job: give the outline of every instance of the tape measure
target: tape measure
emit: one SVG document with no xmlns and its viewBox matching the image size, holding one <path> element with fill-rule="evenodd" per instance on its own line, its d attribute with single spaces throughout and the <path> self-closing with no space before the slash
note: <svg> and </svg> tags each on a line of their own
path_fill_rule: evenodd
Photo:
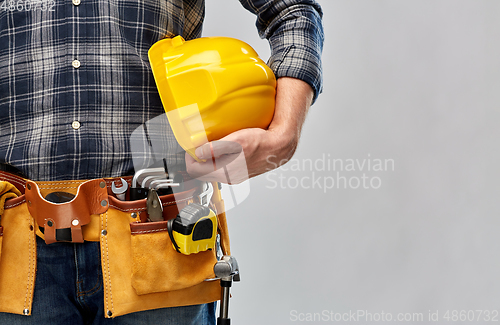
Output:
<svg viewBox="0 0 500 325">
<path fill-rule="evenodd" d="M 216 240 L 217 230 L 217 218 L 213 210 L 207 207 L 196 203 L 192 203 L 181 210 L 175 219 L 170 219 L 167 224 L 168 232 L 173 245 L 177 252 L 187 255 L 193 254 L 204 251 L 214 249 Z"/>
</svg>

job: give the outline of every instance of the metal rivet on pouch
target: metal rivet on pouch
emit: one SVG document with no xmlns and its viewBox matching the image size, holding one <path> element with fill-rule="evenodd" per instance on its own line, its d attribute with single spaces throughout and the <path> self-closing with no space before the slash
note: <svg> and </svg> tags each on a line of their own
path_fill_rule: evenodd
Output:
<svg viewBox="0 0 500 325">
<path fill-rule="evenodd" d="M 135 219 L 136 217 L 137 219 L 137 214 L 138 213 L 135 212 L 131 213 L 131 217 Z"/>
<path fill-rule="evenodd" d="M 31 185 L 29 182 L 27 185 L 27 189 L 30 190 L 31 190 Z"/>
<path fill-rule="evenodd" d="M 29 309 L 24 309 L 23 311 L 23 315 L 29 315 Z"/>
<path fill-rule="evenodd" d="M 53 222 L 49 220 L 48 222 L 47 220 L 47 224 L 50 228 L 51 227 L 53 226 Z"/>
<path fill-rule="evenodd" d="M 107 314 L 110 318 L 112 316 L 112 312 L 111 311 L 107 311 Z"/>
<path fill-rule="evenodd" d="M 72 221 L 72 225 L 74 226 L 78 226 L 79 222 L 79 220 L 75 219 L 73 220 Z"/>
<path fill-rule="evenodd" d="M 107 234 L 107 229 L 106 231 L 105 229 L 101 231 L 101 234 L 104 236 L 108 235 Z"/>
<path fill-rule="evenodd" d="M 29 206 L 31 206 L 32 205 L 31 201 L 28 201 Z"/>
<path fill-rule="evenodd" d="M 107 205 L 107 201 L 106 200 L 102 200 L 101 203 L 101 204 L 103 207 Z"/>
<path fill-rule="evenodd" d="M 100 181 L 100 186 L 101 188 L 105 188 L 106 186 L 106 184 L 103 180 L 101 183 Z"/>
</svg>

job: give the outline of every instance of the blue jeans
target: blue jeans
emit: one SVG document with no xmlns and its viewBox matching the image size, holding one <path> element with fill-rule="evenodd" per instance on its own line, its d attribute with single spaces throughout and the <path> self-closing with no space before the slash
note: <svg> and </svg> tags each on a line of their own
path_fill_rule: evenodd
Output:
<svg viewBox="0 0 500 325">
<path fill-rule="evenodd" d="M 215 325 L 215 303 L 201 305 L 159 309 L 134 313 L 113 318 L 104 318 L 103 291 L 99 242 L 86 242 L 82 244 L 58 243 L 46 245 L 44 241 L 37 237 L 38 258 L 37 263 L 37 272 L 32 311 L 32 315 L 28 316 L 0 313 L 0 324 L 19 325 L 85 325 L 89 324 L 98 325 L 114 324 L 119 325 L 131 324 L 138 325 L 145 324 L 206 325 Z"/>
</svg>

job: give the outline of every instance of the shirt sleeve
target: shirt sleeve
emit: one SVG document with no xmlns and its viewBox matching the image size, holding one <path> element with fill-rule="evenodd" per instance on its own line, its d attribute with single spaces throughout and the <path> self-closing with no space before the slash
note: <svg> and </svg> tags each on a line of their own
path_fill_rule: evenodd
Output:
<svg viewBox="0 0 500 325">
<path fill-rule="evenodd" d="M 284 77 L 292 77 L 300 79 L 308 83 L 314 90 L 314 102 L 322 91 L 323 81 L 321 55 L 323 47 L 324 35 L 322 20 L 323 13 L 319 4 L 313 0 L 240 0 L 243 6 L 251 12 L 257 15 L 257 20 L 256 24 L 260 37 L 268 39 L 271 47 L 271 56 L 268 63 L 277 78 Z"/>
</svg>

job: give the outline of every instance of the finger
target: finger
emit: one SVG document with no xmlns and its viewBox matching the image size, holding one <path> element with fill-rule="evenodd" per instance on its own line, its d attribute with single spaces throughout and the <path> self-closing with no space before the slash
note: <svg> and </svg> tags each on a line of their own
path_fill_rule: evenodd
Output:
<svg viewBox="0 0 500 325">
<path fill-rule="evenodd" d="M 205 144 L 199 147 L 195 151 L 195 155 L 200 159 L 210 159 L 214 157 L 219 157 L 223 155 L 234 154 L 238 154 L 242 151 L 242 147 L 239 143 L 232 141 L 214 141 Z"/>
<path fill-rule="evenodd" d="M 195 179 L 207 181 L 216 181 L 229 184 L 237 184 L 243 182 L 249 178 L 248 172 L 244 155 L 241 153 L 238 155 L 225 155 L 221 158 L 217 158 L 216 166 L 215 170 L 211 160 L 207 160 L 206 162 L 198 162 L 191 158 L 191 160 L 186 154 L 186 160 L 187 172 Z"/>
<path fill-rule="evenodd" d="M 199 178 L 211 173 L 214 172 L 214 168 L 212 163 L 211 161 L 207 162 L 202 162 L 192 161 L 188 162 L 186 159 L 186 163 L 187 171 L 191 176 L 195 178 Z"/>
<path fill-rule="evenodd" d="M 203 161 L 199 162 L 195 161 L 191 156 L 190 160 L 186 155 L 186 165 L 190 165 L 191 168 L 200 176 L 210 173 L 225 167 L 239 157 L 237 154 L 232 154 L 230 155 L 224 155 L 220 157 L 216 158 L 208 159 L 204 162 Z M 233 168 L 236 169 L 242 164 L 233 164 Z M 241 167 L 246 169 L 246 164 Z"/>
<path fill-rule="evenodd" d="M 190 176 L 198 180 L 205 181 L 216 181 L 226 183 L 228 183 L 227 177 L 223 169 L 219 169 L 214 171 L 211 163 L 203 162 L 198 162 L 194 161 L 191 163 L 187 163 L 187 171 Z"/>
</svg>

